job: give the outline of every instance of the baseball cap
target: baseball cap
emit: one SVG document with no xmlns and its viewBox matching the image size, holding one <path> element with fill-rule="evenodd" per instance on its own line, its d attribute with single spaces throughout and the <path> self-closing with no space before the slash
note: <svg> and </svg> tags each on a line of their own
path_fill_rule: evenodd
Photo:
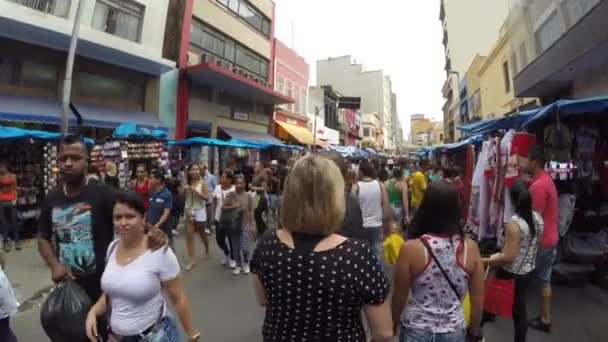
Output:
<svg viewBox="0 0 608 342">
<path fill-rule="evenodd" d="M 272 160 L 270 164 L 272 165 L 276 165 L 274 166 L 278 165 L 278 161 L 276 160 Z"/>
<path fill-rule="evenodd" d="M 392 159 L 388 159 L 387 164 L 388 165 L 394 165 L 394 160 Z"/>
</svg>

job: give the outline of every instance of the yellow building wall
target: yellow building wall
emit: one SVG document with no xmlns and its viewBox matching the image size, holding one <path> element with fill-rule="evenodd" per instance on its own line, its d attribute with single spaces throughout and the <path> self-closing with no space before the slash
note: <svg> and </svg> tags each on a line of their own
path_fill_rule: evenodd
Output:
<svg viewBox="0 0 608 342">
<path fill-rule="evenodd" d="M 419 133 L 427 133 L 430 129 L 430 131 L 434 131 L 434 126 L 432 122 L 428 119 L 424 118 L 426 119 L 420 119 L 412 120 L 411 123 L 411 135 L 412 143 L 415 144 L 416 142 L 417 137 Z"/>
<path fill-rule="evenodd" d="M 271 56 L 271 43 L 269 39 L 254 29 L 243 21 L 233 13 L 214 0 L 195 0 L 193 8 L 193 16 L 214 27 L 269 60 Z M 256 0 L 251 3 L 265 14 L 268 18 L 272 18 L 272 1 L 268 0 Z"/>
</svg>

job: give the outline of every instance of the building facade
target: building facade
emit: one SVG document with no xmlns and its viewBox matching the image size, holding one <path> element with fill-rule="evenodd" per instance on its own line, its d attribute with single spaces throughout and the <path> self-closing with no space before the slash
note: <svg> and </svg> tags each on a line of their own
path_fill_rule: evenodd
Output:
<svg viewBox="0 0 608 342">
<path fill-rule="evenodd" d="M 82 2 L 78 47 L 73 71 L 71 101 L 75 109 L 82 117 L 82 126 L 94 129 L 112 129 L 125 121 L 134 120 L 145 126 L 156 127 L 171 127 L 175 122 L 159 120 L 160 76 L 174 69 L 176 63 L 163 57 L 163 40 L 169 0 L 142 0 L 136 1 L 96 0 Z M 25 121 L 32 124 L 49 125 L 44 129 L 59 129 L 66 59 L 77 9 L 77 2 L 69 0 L 47 1 L 30 1 L 0 0 L 0 97 L 0 122 Z M 70 114 L 70 125 L 76 124 L 76 117 Z"/>
<path fill-rule="evenodd" d="M 498 36 L 498 29 L 509 13 L 509 0 L 496 0 L 492 1 L 480 0 L 469 0 L 465 1 L 453 0 L 442 0 L 440 6 L 440 18 L 443 29 L 443 43 L 445 51 L 445 62 L 446 80 L 442 88 L 442 92 L 445 100 L 443 108 L 443 119 L 448 142 L 458 140 L 459 134 L 456 127 L 462 123 L 460 114 L 461 80 L 476 54 L 487 55 L 493 45 L 496 41 Z M 475 16 L 475 20 L 471 20 L 473 13 L 484 13 L 480 16 Z"/>
<path fill-rule="evenodd" d="M 381 117 L 379 113 L 373 112 L 375 113 L 364 113 L 362 116 L 362 139 L 361 143 L 362 147 L 369 147 L 373 148 L 377 150 L 383 150 L 385 141 L 384 136 L 384 131 L 381 127 Z"/>
<path fill-rule="evenodd" d="M 275 120 L 303 127 L 307 126 L 309 74 L 310 71 L 308 63 L 292 49 L 288 47 L 282 42 L 275 38 L 274 42 L 276 55 L 275 60 L 275 65 L 274 86 L 276 91 L 290 98 L 294 98 L 294 103 L 280 105 L 275 110 Z"/>
<path fill-rule="evenodd" d="M 362 119 L 364 123 L 366 117 L 370 119 L 377 115 L 379 117 L 377 129 L 382 131 L 382 145 L 384 149 L 391 150 L 395 148 L 391 108 L 392 87 L 390 78 L 381 70 L 365 71 L 362 65 L 354 63 L 351 56 L 341 56 L 343 57 L 330 58 L 323 60 L 317 61 L 317 84 L 330 84 L 337 91 L 346 96 L 355 96 L 361 98 L 361 110 L 363 114 Z M 369 113 L 377 113 L 371 116 L 367 115 Z M 375 120 L 367 120 L 368 123 Z"/>
<path fill-rule="evenodd" d="M 435 130 L 436 124 L 428 118 L 426 118 L 424 114 L 412 114 L 410 117 L 410 146 L 415 147 L 428 146 L 433 144 L 434 139 L 435 135 Z"/>
<path fill-rule="evenodd" d="M 512 43 L 518 62 L 518 70 L 515 74 L 513 85 L 515 95 L 519 97 L 539 97 L 543 105 L 562 98 L 579 98 L 605 95 L 608 91 L 608 33 L 605 29 L 605 19 L 608 14 L 608 0 L 520 0 L 515 2 L 510 14 L 511 26 L 517 30 Z"/>
<path fill-rule="evenodd" d="M 313 136 L 318 140 L 325 144 L 336 145 L 340 145 L 339 118 L 338 100 L 340 95 L 334 91 L 331 86 L 311 86 L 309 89 L 309 109 L 308 118 L 309 116 L 308 126 L 309 130 L 313 132 Z"/>
<path fill-rule="evenodd" d="M 271 135 L 275 105 L 294 103 L 293 99 L 274 90 L 275 60 L 274 29 L 274 3 L 270 0 L 176 0 L 170 16 L 184 16 L 174 27 L 180 33 L 179 44 L 170 38 L 177 35 L 175 32 L 167 37 L 168 43 L 178 50 L 178 65 L 180 70 L 177 105 L 176 139 L 194 135 L 223 138 L 234 138 L 257 141 L 275 140 Z"/>
</svg>

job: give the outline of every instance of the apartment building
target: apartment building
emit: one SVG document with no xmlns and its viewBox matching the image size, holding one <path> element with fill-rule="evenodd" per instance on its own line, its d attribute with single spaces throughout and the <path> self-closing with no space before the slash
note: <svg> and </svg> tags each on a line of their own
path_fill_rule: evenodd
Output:
<svg viewBox="0 0 608 342">
<path fill-rule="evenodd" d="M 608 0 L 514 0 L 510 15 L 511 25 L 513 32 L 512 44 L 518 63 L 513 82 L 515 97 L 539 97 L 543 105 L 562 98 L 579 98 L 605 95 L 608 91 L 608 32 L 605 28 L 605 19 L 608 15 Z"/>
<path fill-rule="evenodd" d="M 445 50 L 445 62 L 446 80 L 442 88 L 442 92 L 445 100 L 443 108 L 443 119 L 448 142 L 458 140 L 459 134 L 455 128 L 464 121 L 460 116 L 461 81 L 476 54 L 487 56 L 492 47 L 497 40 L 499 28 L 509 13 L 509 0 L 469 0 L 465 1 L 457 0 L 441 0 L 440 7 L 440 18 L 443 29 L 443 43 Z M 474 17 L 473 13 L 484 13 Z"/>
<path fill-rule="evenodd" d="M 94 137 L 96 131 L 109 131 L 125 121 L 132 120 L 149 127 L 171 127 L 173 122 L 159 119 L 160 76 L 174 69 L 175 63 L 162 57 L 163 41 L 169 0 L 90 0 L 81 2 L 81 12 L 78 47 L 74 67 L 71 96 L 73 107 L 82 117 L 83 131 Z M 49 130 L 59 130 L 62 96 L 67 54 L 77 9 L 77 1 L 67 0 L 0 0 L 0 102 L 0 120 L 4 125 L 13 122 L 23 122 Z M 75 125 L 77 117 L 71 116 L 70 123 Z"/>
<path fill-rule="evenodd" d="M 354 63 L 352 56 L 341 56 L 343 57 L 330 58 L 323 60 L 317 61 L 317 84 L 329 84 L 337 91 L 347 96 L 361 97 L 362 127 L 365 127 L 366 118 L 370 118 L 369 113 L 376 113 L 372 117 L 377 114 L 379 118 L 377 128 L 382 131 L 382 147 L 388 150 L 394 150 L 395 146 L 395 136 L 393 127 L 391 106 L 392 94 L 392 87 L 390 78 L 381 70 L 366 71 L 361 64 Z M 375 120 L 367 120 L 368 123 Z"/>
<path fill-rule="evenodd" d="M 294 103 L 293 99 L 274 90 L 275 59 L 274 30 L 274 3 L 270 0 L 176 0 L 170 10 L 170 18 L 176 18 L 171 24 L 173 32 L 166 37 L 168 48 L 166 53 L 177 57 L 180 70 L 177 101 L 176 139 L 191 136 L 203 136 L 225 138 L 237 138 L 255 141 L 276 141 L 271 132 L 275 105 Z"/>
</svg>

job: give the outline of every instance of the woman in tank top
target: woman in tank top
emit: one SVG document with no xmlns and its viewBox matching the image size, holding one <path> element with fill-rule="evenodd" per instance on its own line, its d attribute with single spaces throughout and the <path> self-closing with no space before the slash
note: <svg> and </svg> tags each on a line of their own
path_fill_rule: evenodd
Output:
<svg viewBox="0 0 608 342">
<path fill-rule="evenodd" d="M 200 165 L 195 163 L 190 166 L 189 173 L 189 180 L 188 184 L 184 186 L 185 202 L 186 242 L 189 260 L 188 265 L 184 268 L 187 272 L 196 266 L 196 246 L 195 235 L 199 235 L 205 248 L 205 258 L 209 257 L 209 243 L 207 235 L 204 232 L 204 224 L 207 220 L 205 206 L 209 198 L 209 194 L 207 184 L 201 173 L 202 169 Z"/>
<path fill-rule="evenodd" d="M 441 181 L 429 186 L 412 224 L 414 234 L 413 239 L 405 243 L 401 250 L 396 267 L 392 305 L 395 328 L 400 330 L 400 342 L 428 341 L 449 342 L 478 341 L 484 285 L 483 265 L 477 245 L 474 241 L 465 237 L 460 223 L 462 212 L 458 193 L 452 184 Z M 463 299 L 469 291 L 471 302 L 471 311 L 470 328 L 466 330 L 463 308 Z"/>
<path fill-rule="evenodd" d="M 408 223 L 410 218 L 409 211 L 408 190 L 407 183 L 404 179 L 402 169 L 399 167 L 395 167 L 392 171 L 391 178 L 385 182 L 385 188 L 387 189 L 388 199 L 395 220 L 400 223 Z"/>
<path fill-rule="evenodd" d="M 513 215 L 510 223 L 505 226 L 505 244 L 501 252 L 483 260 L 485 265 L 497 269 L 496 277 L 500 279 L 515 279 L 515 288 L 513 309 L 514 331 L 514 342 L 522 342 L 526 340 L 528 325 L 526 305 L 526 292 L 530 282 L 530 274 L 534 269 L 539 240 L 543 233 L 543 219 L 537 212 L 532 211 L 532 200 L 526 184 L 522 181 L 517 181 L 511 186 L 510 195 L 515 214 Z"/>
</svg>

